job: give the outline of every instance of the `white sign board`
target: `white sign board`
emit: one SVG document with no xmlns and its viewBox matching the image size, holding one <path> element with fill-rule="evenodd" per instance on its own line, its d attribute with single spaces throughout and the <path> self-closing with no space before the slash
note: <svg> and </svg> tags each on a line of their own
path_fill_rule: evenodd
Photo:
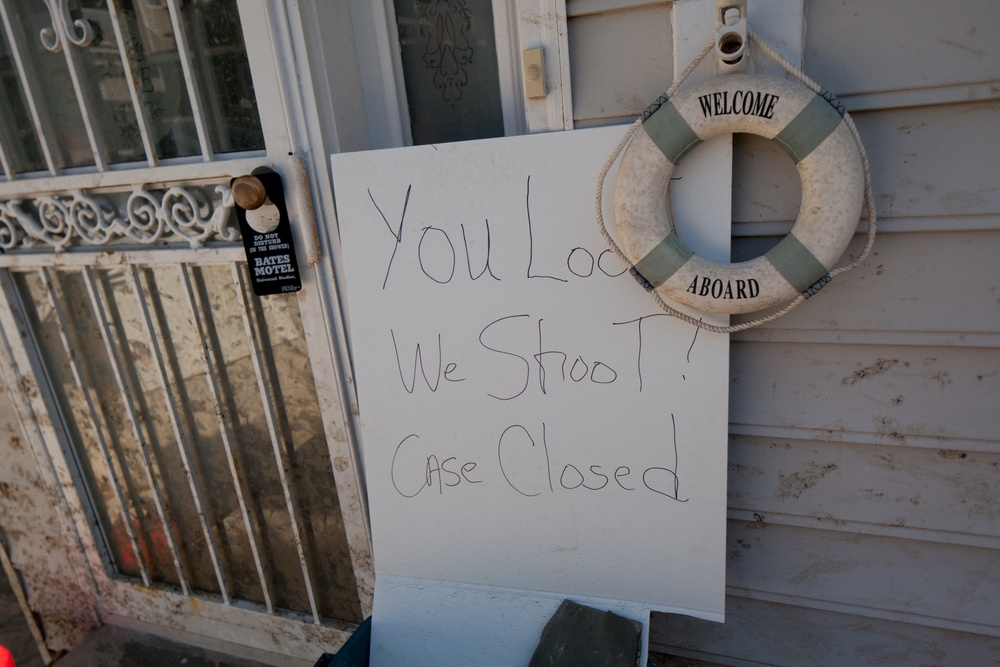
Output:
<svg viewBox="0 0 1000 667">
<path fill-rule="evenodd" d="M 593 186 L 601 166 L 623 134 L 621 127 L 331 156 L 345 267 L 350 338 L 355 366 L 377 580 L 396 577 L 636 602 L 650 608 L 721 620 L 724 614 L 726 473 L 728 405 L 728 336 L 710 334 L 663 314 L 623 268 L 597 232 L 593 209 Z M 728 250 L 728 217 L 717 224 Z"/>
</svg>

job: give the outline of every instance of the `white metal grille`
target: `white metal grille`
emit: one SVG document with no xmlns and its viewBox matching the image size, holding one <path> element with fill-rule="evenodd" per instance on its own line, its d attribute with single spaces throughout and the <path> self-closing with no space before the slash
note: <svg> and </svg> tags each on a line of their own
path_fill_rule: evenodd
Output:
<svg viewBox="0 0 1000 667">
<path fill-rule="evenodd" d="M 74 173 L 80 169 L 103 172 L 119 165 L 147 167 L 183 158 L 209 161 L 222 154 L 264 150 L 264 140 L 235 0 L 182 3 L 172 0 L 163 3 L 81 0 L 70 5 L 69 0 L 1 0 L 0 69 L 4 95 L 12 101 L 12 113 L 0 120 L 0 157 L 8 180 L 43 170 L 52 175 Z"/>
<path fill-rule="evenodd" d="M 370 551 L 353 461 L 344 459 L 345 434 L 330 443 L 340 403 L 333 365 L 314 376 L 318 296 L 258 298 L 251 294 L 228 182 L 289 150 L 281 100 L 265 97 L 260 113 L 248 62 L 274 86 L 275 74 L 264 58 L 247 58 L 241 22 L 249 12 L 257 32 L 275 30 L 264 4 L 231 0 L 140 2 L 136 0 L 0 0 L 0 91 L 11 103 L 0 106 L 0 318 L 28 342 L 9 345 L 14 377 L 35 376 L 41 396 L 29 396 L 27 409 L 52 415 L 52 429 L 40 429 L 55 472 L 63 484 L 76 483 L 81 503 L 67 498 L 107 610 L 163 623 L 162 610 L 185 608 L 208 620 L 222 618 L 272 637 L 274 628 L 298 637 L 292 619 L 325 624 L 317 638 L 339 637 L 346 622 L 358 622 L 371 607 Z M 308 199 L 304 177 L 285 183 L 292 201 Z M 244 611 L 264 612 L 267 625 Z M 196 600 L 220 603 L 216 608 L 192 603 Z"/>
<path fill-rule="evenodd" d="M 88 266 L 15 271 L 14 282 L 30 328 L 34 332 L 92 497 L 107 556 L 116 575 L 137 577 L 145 585 L 175 585 L 184 596 L 197 594 L 229 604 L 237 600 L 258 605 L 269 614 L 279 609 L 308 613 L 312 619 L 361 620 L 359 600 L 297 304 L 282 298 L 258 299 L 249 292 L 245 263 L 197 264 L 150 257 L 150 262 L 111 268 Z"/>
<path fill-rule="evenodd" d="M 235 219 L 231 214 L 234 204 L 230 187 L 225 184 L 202 186 L 177 184 L 156 189 L 137 183 L 131 190 L 99 193 L 78 191 L 54 193 L 0 202 L 0 249 L 11 250 L 49 247 L 59 250 L 74 246 L 93 246 L 117 244 L 134 244 L 149 245 L 182 242 L 196 248 L 209 241 L 239 241 L 239 233 Z"/>
</svg>

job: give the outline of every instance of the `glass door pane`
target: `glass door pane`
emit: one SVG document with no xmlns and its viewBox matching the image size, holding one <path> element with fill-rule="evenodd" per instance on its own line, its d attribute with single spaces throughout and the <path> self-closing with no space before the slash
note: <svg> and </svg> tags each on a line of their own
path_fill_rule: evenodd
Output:
<svg viewBox="0 0 1000 667">
<path fill-rule="evenodd" d="M 504 126 L 492 6 L 491 0 L 394 0 L 398 28 L 405 85 L 409 106 L 412 135 L 414 145 L 504 136 Z"/>
</svg>

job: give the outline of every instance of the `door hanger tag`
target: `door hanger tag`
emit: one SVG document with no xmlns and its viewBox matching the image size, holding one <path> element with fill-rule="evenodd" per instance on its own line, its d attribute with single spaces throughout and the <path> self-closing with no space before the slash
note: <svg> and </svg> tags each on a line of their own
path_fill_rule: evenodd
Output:
<svg viewBox="0 0 1000 667">
<path fill-rule="evenodd" d="M 253 291 L 259 296 L 301 291 L 302 286 L 280 174 L 266 168 L 257 168 L 249 175 L 231 180 L 236 202 L 236 212 L 239 223 Z"/>
</svg>

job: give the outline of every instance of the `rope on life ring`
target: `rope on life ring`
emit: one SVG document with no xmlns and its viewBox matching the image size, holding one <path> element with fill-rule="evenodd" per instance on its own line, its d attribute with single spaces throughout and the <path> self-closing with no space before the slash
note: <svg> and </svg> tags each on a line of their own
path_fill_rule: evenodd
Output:
<svg viewBox="0 0 1000 667">
<path fill-rule="evenodd" d="M 849 270 L 865 259 L 875 238 L 875 211 L 867 160 L 855 126 L 835 97 L 825 92 L 751 32 L 749 37 L 802 81 L 740 74 L 721 76 L 676 94 L 679 85 L 714 45 L 709 43 L 666 94 L 648 108 L 625 135 L 601 172 L 595 201 L 599 225 L 606 240 L 665 311 L 701 328 L 725 333 L 742 330 L 780 317 L 820 290 L 834 276 Z M 802 205 L 792 231 L 771 251 L 746 263 L 722 264 L 703 259 L 687 249 L 670 221 L 668 184 L 675 165 L 696 145 L 718 135 L 735 132 L 758 134 L 774 141 L 795 161 L 802 183 Z M 754 320 L 729 327 L 710 326 L 668 305 L 662 297 L 708 312 L 738 314 L 764 310 L 791 301 L 785 308 Z M 616 223 L 623 247 L 619 249 L 604 227 L 601 202 L 605 175 L 624 148 L 615 188 Z M 834 268 L 854 234 L 863 200 L 867 203 L 869 240 L 862 255 L 848 266 Z"/>
</svg>

